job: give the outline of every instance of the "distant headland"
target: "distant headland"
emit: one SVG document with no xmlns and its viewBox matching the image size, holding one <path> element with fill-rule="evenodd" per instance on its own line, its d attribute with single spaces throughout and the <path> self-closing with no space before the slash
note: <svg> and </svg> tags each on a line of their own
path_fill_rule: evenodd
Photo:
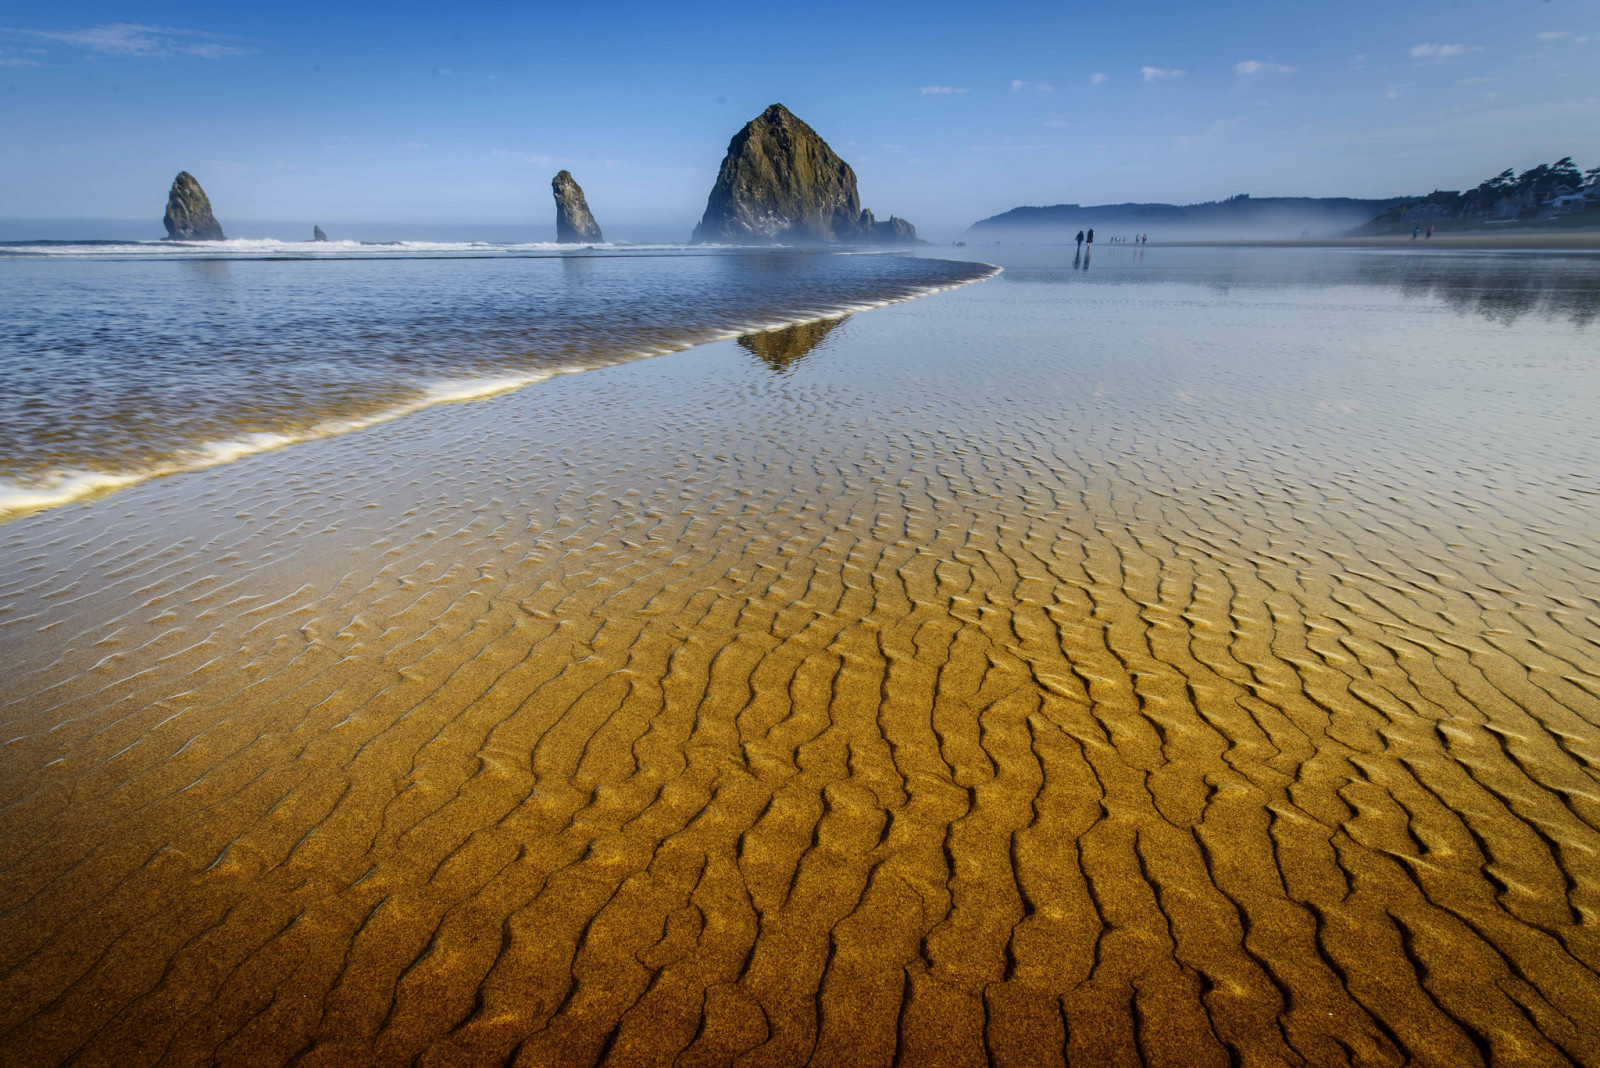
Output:
<svg viewBox="0 0 1600 1068">
<path fill-rule="evenodd" d="M 1225 200 L 1183 205 L 1160 203 L 1129 203 L 1089 206 L 1062 204 L 1044 207 L 1019 207 L 972 224 L 966 235 L 976 239 L 1070 239 L 1075 231 L 1089 226 L 1103 230 L 1152 231 L 1159 240 L 1198 238 L 1322 237 L 1332 235 L 1366 223 L 1375 216 L 1413 198 L 1397 197 L 1382 199 L 1286 197 L 1258 198 L 1243 193 Z"/>
</svg>

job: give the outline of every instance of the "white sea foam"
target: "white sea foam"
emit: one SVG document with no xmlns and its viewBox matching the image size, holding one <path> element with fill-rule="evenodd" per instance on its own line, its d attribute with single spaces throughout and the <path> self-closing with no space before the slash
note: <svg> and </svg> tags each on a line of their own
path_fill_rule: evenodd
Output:
<svg viewBox="0 0 1600 1068">
<path fill-rule="evenodd" d="M 204 443 L 143 467 L 121 471 L 53 470 L 22 481 L 0 479 L 0 523 L 31 513 L 180 472 L 200 470 L 291 445 L 365 429 L 436 405 L 484 400 L 563 375 L 684 350 L 715 341 L 833 319 L 918 298 L 992 278 L 1002 271 L 997 265 L 974 264 L 989 268 L 988 273 L 948 284 L 914 287 L 898 296 L 876 300 L 848 302 L 775 320 L 747 322 L 695 337 L 642 348 L 604 360 L 540 368 L 521 375 L 451 379 L 431 383 L 409 398 L 381 411 L 347 419 L 326 421 L 288 432 L 258 432 L 237 438 Z"/>
<path fill-rule="evenodd" d="M 120 259 L 131 258 L 214 258 L 218 259 L 301 258 L 405 258 L 439 256 L 473 256 L 630 252 L 685 251 L 689 245 L 605 243 L 579 245 L 548 242 L 518 242 L 514 243 L 471 241 L 447 242 L 417 241 L 367 242 L 344 240 L 320 242 L 241 238 L 214 242 L 134 241 L 21 243 L 0 245 L 0 257 L 9 256 Z"/>
</svg>

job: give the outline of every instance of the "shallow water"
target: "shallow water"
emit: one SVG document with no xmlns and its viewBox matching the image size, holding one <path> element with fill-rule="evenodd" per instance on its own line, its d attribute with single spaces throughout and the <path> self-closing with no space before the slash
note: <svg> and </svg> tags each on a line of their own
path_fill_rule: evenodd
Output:
<svg viewBox="0 0 1600 1068">
<path fill-rule="evenodd" d="M 0 343 L 0 516 L 161 474 L 220 462 L 287 443 L 341 432 L 446 400 L 462 399 L 772 325 L 869 307 L 982 277 L 987 267 L 886 256 L 738 250 L 612 248 L 553 254 L 554 246 L 492 246 L 483 243 L 375 245 L 231 241 L 219 245 L 80 243 L 0 246 L 0 302 L 8 311 Z"/>
<path fill-rule="evenodd" d="M 0 1046 L 9 1061 L 622 1064 L 1600 1064 L 1600 370 L 1595 359 L 1593 262 L 1578 258 L 1160 250 L 1096 256 L 1087 273 L 1054 250 L 998 250 L 1004 275 L 918 301 L 563 378 L 25 517 L 0 528 L 0 723 Z"/>
</svg>

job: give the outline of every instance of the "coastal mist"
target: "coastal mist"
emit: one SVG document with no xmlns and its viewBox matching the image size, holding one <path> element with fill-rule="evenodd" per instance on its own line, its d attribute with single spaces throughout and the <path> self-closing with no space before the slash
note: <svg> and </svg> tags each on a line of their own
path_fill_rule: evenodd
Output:
<svg viewBox="0 0 1600 1068">
<path fill-rule="evenodd" d="M 106 462 L 381 408 L 430 384 L 580 365 L 590 369 L 23 515 L 0 527 L 0 1059 L 9 1064 L 1034 1065 L 1600 1065 L 1600 261 L 1572 256 L 1327 250 L 1001 247 L 963 250 L 1005 268 L 936 259 L 782 255 L 442 262 L 0 262 L 23 333 L 5 342 L 40 398 L 7 394 L 6 457 L 18 472 Z M 737 330 L 742 322 L 773 326 L 646 361 L 625 356 Z M 975 280 L 921 299 L 817 318 Z"/>
</svg>

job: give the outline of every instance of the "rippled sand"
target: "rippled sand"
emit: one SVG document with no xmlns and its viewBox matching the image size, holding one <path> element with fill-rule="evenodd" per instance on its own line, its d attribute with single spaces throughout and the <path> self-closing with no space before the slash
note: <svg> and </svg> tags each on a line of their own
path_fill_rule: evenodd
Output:
<svg viewBox="0 0 1600 1068">
<path fill-rule="evenodd" d="M 1600 427 L 1593 333 L 1556 314 L 1504 322 L 1382 286 L 1098 285 L 1022 268 L 981 285 L 829 324 L 604 370 L 167 480 L 0 527 L 0 866 L 0 1058 L 8 1063 L 613 1064 L 1600 1065 Z"/>
</svg>

